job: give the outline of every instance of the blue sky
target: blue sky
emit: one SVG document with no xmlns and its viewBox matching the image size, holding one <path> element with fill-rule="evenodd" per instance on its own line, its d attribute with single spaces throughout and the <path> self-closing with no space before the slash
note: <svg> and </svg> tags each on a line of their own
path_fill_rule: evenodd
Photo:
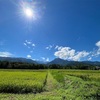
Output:
<svg viewBox="0 0 100 100">
<path fill-rule="evenodd" d="M 35 59 L 35 60 L 50 61 L 57 57 L 64 59 L 78 61 L 86 60 L 90 60 L 94 61 L 95 60 L 100 61 L 100 8 L 100 1 L 98 0 L 0 0 L 0 56 L 5 57 L 21 57 Z M 33 11 L 31 12 L 29 11 L 27 12 L 28 9 Z"/>
</svg>

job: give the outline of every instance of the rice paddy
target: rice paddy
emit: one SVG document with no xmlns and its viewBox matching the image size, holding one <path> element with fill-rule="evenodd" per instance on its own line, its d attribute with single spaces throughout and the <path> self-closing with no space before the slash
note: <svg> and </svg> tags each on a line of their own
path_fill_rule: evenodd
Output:
<svg viewBox="0 0 100 100">
<path fill-rule="evenodd" d="M 94 70 L 0 70 L 0 100 L 99 100 L 100 98 L 100 71 Z"/>
</svg>

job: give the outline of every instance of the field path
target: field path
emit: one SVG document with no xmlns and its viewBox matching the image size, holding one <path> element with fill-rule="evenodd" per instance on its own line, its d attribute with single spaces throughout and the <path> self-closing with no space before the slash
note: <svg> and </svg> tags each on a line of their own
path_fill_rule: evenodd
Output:
<svg viewBox="0 0 100 100">
<path fill-rule="evenodd" d="M 51 91 L 57 88 L 59 84 L 56 80 L 56 78 L 55 80 L 49 71 L 48 70 L 47 82 L 45 87 L 46 91 Z"/>
</svg>

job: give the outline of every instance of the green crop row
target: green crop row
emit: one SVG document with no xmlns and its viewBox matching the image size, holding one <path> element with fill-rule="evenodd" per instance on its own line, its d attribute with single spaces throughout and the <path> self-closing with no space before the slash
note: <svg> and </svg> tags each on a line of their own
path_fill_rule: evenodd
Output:
<svg viewBox="0 0 100 100">
<path fill-rule="evenodd" d="M 31 92 L 35 93 L 38 92 L 42 92 L 43 90 L 43 89 L 46 79 L 47 72 L 45 71 L 43 72 L 39 71 L 41 72 L 36 72 L 28 71 L 30 72 L 26 71 L 28 72 L 24 71 L 13 71 L 15 72 L 11 71 L 0 71 L 0 92 L 13 93 L 26 93 Z"/>
<path fill-rule="evenodd" d="M 98 97 L 100 97 L 100 75 L 99 71 L 89 71 L 73 70 L 57 70 L 53 71 L 53 69 L 51 72 L 53 76 L 58 82 L 63 84 L 63 87 L 61 87 L 61 91 L 63 91 L 63 93 L 62 94 L 65 99 L 66 100 L 71 100 L 69 99 L 74 100 L 97 100 Z"/>
</svg>

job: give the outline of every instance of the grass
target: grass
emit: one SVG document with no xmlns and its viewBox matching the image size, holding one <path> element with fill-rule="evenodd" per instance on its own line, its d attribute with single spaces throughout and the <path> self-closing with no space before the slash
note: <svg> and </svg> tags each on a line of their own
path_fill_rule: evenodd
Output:
<svg viewBox="0 0 100 100">
<path fill-rule="evenodd" d="M 40 70 L 36 71 L 32 70 L 0 70 L 0 92 L 1 90 L 0 96 L 0 100 L 100 100 L 100 71 L 90 70 L 52 70 L 46 71 L 48 70 Z"/>
</svg>

